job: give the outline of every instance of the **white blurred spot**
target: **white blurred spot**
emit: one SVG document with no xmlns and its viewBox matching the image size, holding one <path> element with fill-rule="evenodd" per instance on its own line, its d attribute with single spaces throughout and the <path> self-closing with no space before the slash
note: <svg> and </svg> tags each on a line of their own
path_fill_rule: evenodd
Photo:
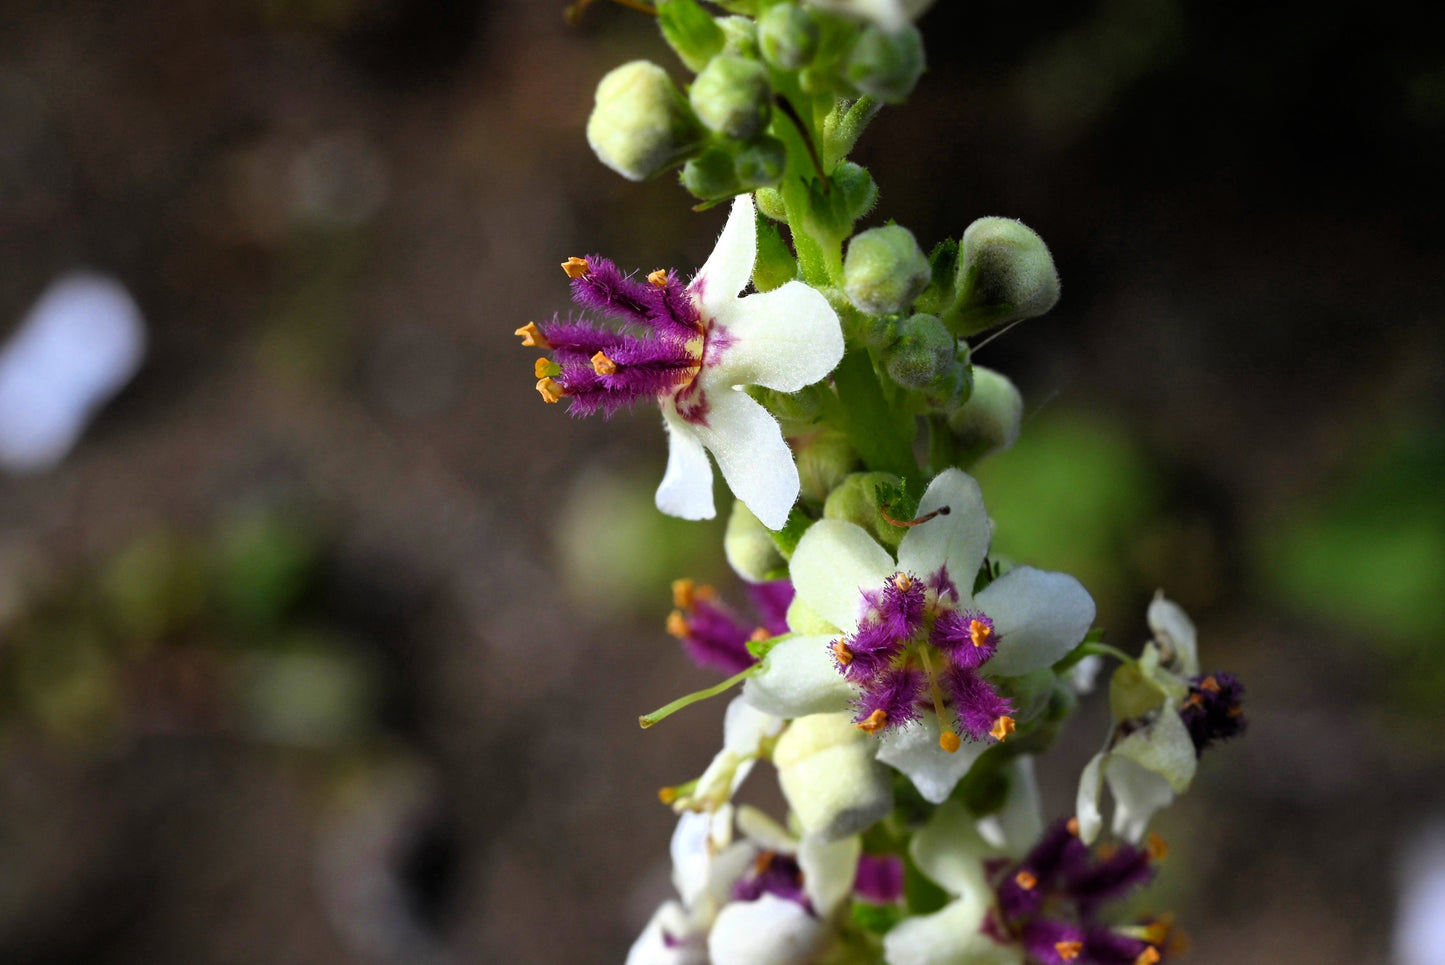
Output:
<svg viewBox="0 0 1445 965">
<path fill-rule="evenodd" d="M 139 309 L 123 285 L 107 276 L 80 272 L 63 275 L 47 289 L 5 345 L 0 348 L 0 466 L 14 472 L 33 472 L 53 468 L 69 452 L 96 411 L 128 382 L 138 368 L 144 354 L 145 332 Z"/>
<path fill-rule="evenodd" d="M 1400 868 L 1400 891 L 1394 942 L 1394 959 L 1397 965 L 1445 965 L 1445 823 L 1436 823 L 1414 836 L 1409 843 L 1409 849 Z"/>
</svg>

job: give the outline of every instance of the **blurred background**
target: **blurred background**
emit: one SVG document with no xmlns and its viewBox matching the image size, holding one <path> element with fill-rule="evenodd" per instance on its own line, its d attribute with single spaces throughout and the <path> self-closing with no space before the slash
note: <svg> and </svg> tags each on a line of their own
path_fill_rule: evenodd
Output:
<svg viewBox="0 0 1445 965">
<path fill-rule="evenodd" d="M 596 81 L 634 56 L 676 66 L 647 18 L 603 2 L 569 28 L 559 0 L 7 0 L 0 10 L 0 955 L 4 963 L 617 963 L 667 886 L 670 815 L 654 791 L 699 774 L 719 741 L 722 702 L 694 708 L 643 735 L 635 716 L 713 678 L 689 665 L 663 630 L 670 578 L 687 575 L 729 586 L 717 526 L 661 519 L 650 504 L 666 453 L 655 411 L 581 423 L 539 403 L 514 327 L 569 306 L 561 259 L 600 250 L 627 267 L 695 269 L 710 250 L 724 213 L 695 214 L 675 183 L 627 184 L 595 162 L 582 135 Z M 985 347 L 978 360 L 1015 378 L 1028 400 L 1023 442 L 979 470 L 1004 553 L 1083 578 L 1116 645 L 1138 647 L 1147 599 L 1162 586 L 1197 617 L 1206 669 L 1232 669 L 1248 683 L 1249 736 L 1207 754 L 1193 791 L 1156 822 L 1172 851 L 1141 909 L 1177 911 L 1199 963 L 1438 963 L 1445 959 L 1445 497 L 1445 382 L 1441 362 L 1445 53 L 1421 3 L 941 0 L 922 22 L 931 65 L 910 105 L 885 112 L 856 152 L 883 189 L 870 225 L 896 218 L 928 247 L 982 215 L 1018 216 L 1050 242 L 1065 284 L 1061 306 Z M 1044 769 L 1047 808 L 1061 815 L 1106 726 L 1097 696 Z"/>
</svg>

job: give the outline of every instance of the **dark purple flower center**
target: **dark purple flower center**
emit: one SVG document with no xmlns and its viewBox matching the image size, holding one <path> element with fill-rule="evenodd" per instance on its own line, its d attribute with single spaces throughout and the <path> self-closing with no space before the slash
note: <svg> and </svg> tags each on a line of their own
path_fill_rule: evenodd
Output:
<svg viewBox="0 0 1445 965">
<path fill-rule="evenodd" d="M 854 719 L 860 728 L 872 733 L 916 721 L 931 710 L 938 717 L 942 733 L 939 744 L 951 753 L 960 747 L 959 730 L 976 740 L 1005 738 L 1012 728 L 1012 706 L 978 670 L 995 654 L 1000 636 L 992 620 L 979 609 L 959 606 L 961 595 L 943 567 L 925 580 L 903 572 L 894 573 L 879 590 L 863 590 L 862 614 L 856 632 L 830 644 L 836 668 L 845 678 L 859 687 Z"/>
<path fill-rule="evenodd" d="M 571 278 L 573 300 L 581 307 L 618 321 L 612 328 L 584 318 L 564 320 L 559 316 L 544 324 L 530 323 L 517 331 L 524 343 L 552 351 L 552 357 L 537 360 L 537 389 L 548 403 L 570 398 L 569 412 L 580 417 L 600 412 L 608 416 L 640 399 L 674 394 L 683 418 L 705 424 L 708 405 L 704 394 L 696 384 L 696 375 L 727 343 L 726 331 L 702 318 L 692 294 L 672 272 L 658 271 L 641 280 L 623 273 L 613 262 L 595 254 L 584 259 L 572 258 L 563 266 Z"/>
<path fill-rule="evenodd" d="M 814 911 L 803 886 L 803 872 L 793 856 L 771 851 L 762 851 L 749 870 L 733 885 L 732 898 L 736 901 L 755 901 L 767 893 L 795 902 L 810 913 Z"/>
<path fill-rule="evenodd" d="M 1196 678 L 1190 682 L 1190 694 L 1180 709 L 1181 717 L 1190 735 L 1198 755 L 1213 743 L 1230 739 L 1243 733 L 1248 723 L 1243 714 L 1242 701 L 1246 689 L 1234 674 L 1222 672 Z"/>
</svg>

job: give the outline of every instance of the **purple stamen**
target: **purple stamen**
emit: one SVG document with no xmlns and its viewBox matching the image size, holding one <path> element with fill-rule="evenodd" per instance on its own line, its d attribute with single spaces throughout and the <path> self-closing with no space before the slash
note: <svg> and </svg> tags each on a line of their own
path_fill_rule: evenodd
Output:
<svg viewBox="0 0 1445 965">
<path fill-rule="evenodd" d="M 1081 916 L 1087 919 L 1092 918 L 1100 906 L 1123 897 L 1131 891 L 1145 884 L 1153 877 L 1155 870 L 1146 851 L 1123 843 L 1114 853 L 1091 865 L 1086 864 L 1065 872 L 1064 891 L 1077 903 Z"/>
<path fill-rule="evenodd" d="M 1062 922 L 1046 918 L 1036 918 L 1022 928 L 1021 941 L 1028 955 L 1041 965 L 1067 965 L 1072 962 L 1077 962 L 1084 946 L 1085 934 L 1081 928 Z"/>
<path fill-rule="evenodd" d="M 771 582 L 748 584 L 748 591 L 761 617 L 761 625 L 774 636 L 781 635 L 789 632 L 786 615 L 795 595 L 793 584 L 788 580 L 779 580 Z"/>
<path fill-rule="evenodd" d="M 920 716 L 917 705 L 924 695 L 926 684 L 923 673 L 915 667 L 905 666 L 884 671 L 865 684 L 855 704 L 855 723 L 872 725 L 873 730 L 883 726 L 897 726 L 917 720 Z M 876 716 L 880 711 L 882 715 L 881 720 Z"/>
<path fill-rule="evenodd" d="M 1214 742 L 1227 740 L 1242 734 L 1247 727 L 1247 720 L 1243 715 L 1241 704 L 1245 691 L 1242 682 L 1233 674 L 1222 672 L 1199 677 L 1191 681 L 1189 697 L 1181 708 L 1181 717 L 1190 734 L 1198 756 Z"/>
<path fill-rule="evenodd" d="M 964 666 L 954 665 L 942 676 L 950 697 L 953 709 L 961 729 L 978 741 L 988 736 L 995 723 L 1000 717 L 1011 715 L 1014 709 L 1011 702 L 997 693 L 991 684 L 974 670 Z"/>
<path fill-rule="evenodd" d="M 1084 946 L 1082 960 L 1093 965 L 1135 965 L 1139 960 L 1140 955 L 1149 947 L 1149 943 L 1139 939 L 1126 936 L 1104 927 L 1096 926 L 1085 929 Z"/>
<path fill-rule="evenodd" d="M 699 598 L 694 605 L 691 616 L 687 621 L 687 634 L 680 640 L 684 651 L 700 667 L 715 669 L 727 675 L 736 674 L 757 662 L 747 649 L 751 629 L 735 617 L 731 611 L 716 603 Z"/>
<path fill-rule="evenodd" d="M 993 656 L 997 649 L 998 635 L 993 621 L 979 610 L 970 609 L 961 611 L 947 611 L 937 618 L 930 634 L 931 643 L 950 658 L 955 665 L 971 669 L 979 667 Z"/>
<path fill-rule="evenodd" d="M 876 904 L 889 904 L 902 900 L 905 886 L 904 864 L 900 856 L 891 854 L 875 855 L 864 853 L 860 855 L 854 885 L 854 892 L 866 901 Z"/>
<path fill-rule="evenodd" d="M 735 901 L 754 901 L 766 894 L 771 894 L 799 904 L 811 913 L 812 907 L 803 886 L 803 875 L 800 867 L 794 857 L 774 852 L 763 852 L 752 870 L 733 885 L 732 896 Z"/>
</svg>

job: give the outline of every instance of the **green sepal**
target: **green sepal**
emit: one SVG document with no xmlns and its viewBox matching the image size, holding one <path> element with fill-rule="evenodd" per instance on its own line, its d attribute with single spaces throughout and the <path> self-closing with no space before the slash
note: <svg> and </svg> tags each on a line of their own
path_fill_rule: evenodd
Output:
<svg viewBox="0 0 1445 965">
<path fill-rule="evenodd" d="M 1144 716 L 1161 707 L 1165 700 L 1164 692 L 1143 674 L 1136 663 L 1117 666 L 1110 680 L 1109 697 L 1111 716 L 1116 721 L 1130 720 Z"/>
<path fill-rule="evenodd" d="M 723 49 L 726 38 L 722 29 L 696 0 L 660 0 L 656 6 L 658 23 L 664 38 L 687 67 L 695 73 L 703 70 L 707 63 Z"/>
<path fill-rule="evenodd" d="M 947 892 L 921 872 L 910 856 L 905 855 L 905 901 L 908 914 L 915 915 L 930 914 L 943 908 L 951 899 Z"/>
<path fill-rule="evenodd" d="M 757 238 L 758 248 L 752 276 L 755 288 L 760 292 L 771 291 L 796 278 L 798 271 L 796 260 L 776 225 L 760 212 L 757 221 Z"/>
<path fill-rule="evenodd" d="M 917 311 L 940 315 L 949 309 L 956 301 L 955 280 L 959 248 L 956 240 L 949 238 L 938 243 L 930 253 L 929 260 L 932 273 L 930 282 L 915 301 L 914 306 Z"/>
<path fill-rule="evenodd" d="M 794 633 L 787 633 L 761 640 L 748 640 L 745 647 L 751 656 L 760 661 L 764 660 L 772 649 L 779 644 L 798 635 Z"/>
<path fill-rule="evenodd" d="M 790 560 L 801 538 L 814 521 L 798 507 L 794 507 L 782 529 L 772 532 L 772 538 L 779 551 L 785 559 Z"/>
</svg>

